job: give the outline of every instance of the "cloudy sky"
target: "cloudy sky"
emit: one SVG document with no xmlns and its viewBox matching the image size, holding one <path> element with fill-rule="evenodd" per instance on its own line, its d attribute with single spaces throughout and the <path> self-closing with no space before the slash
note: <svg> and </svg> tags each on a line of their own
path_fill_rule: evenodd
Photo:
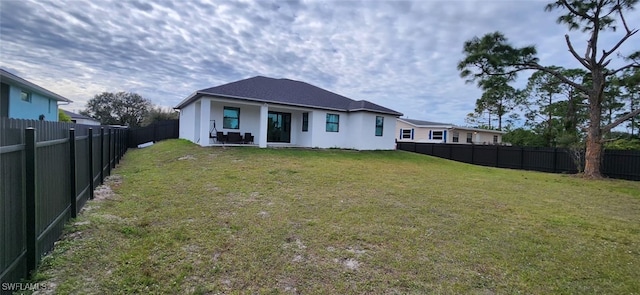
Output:
<svg viewBox="0 0 640 295">
<path fill-rule="evenodd" d="M 498 0 L 400 1 L 208 1 L 139 0 L 56 1 L 0 0 L 0 67 L 75 101 L 65 109 L 82 110 L 88 99 L 101 92 L 133 91 L 161 106 L 172 107 L 194 91 L 259 75 L 303 81 L 357 100 L 365 99 L 404 113 L 405 117 L 465 125 L 464 116 L 473 110 L 475 101 L 482 93 L 472 84 L 466 84 L 455 68 L 461 58 L 463 41 L 494 31 L 502 31 L 515 46 L 536 45 L 542 65 L 580 66 L 567 51 L 564 41 L 565 26 L 554 23 L 560 12 L 544 12 L 544 5 L 550 1 L 525 0 L 517 1 Z M 572 31 L 570 35 L 579 52 L 583 52 L 587 37 Z M 620 51 L 627 54 L 640 46 L 640 37 L 635 36 Z M 632 27 L 640 28 L 640 13 L 636 11 L 626 16 Z M 602 44 L 612 44 L 623 32 L 607 34 Z"/>
</svg>

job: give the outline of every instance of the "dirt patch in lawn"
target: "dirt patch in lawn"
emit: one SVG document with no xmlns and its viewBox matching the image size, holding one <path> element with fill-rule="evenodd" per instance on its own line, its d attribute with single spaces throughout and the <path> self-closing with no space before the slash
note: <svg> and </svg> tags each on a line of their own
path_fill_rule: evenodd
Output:
<svg viewBox="0 0 640 295">
<path fill-rule="evenodd" d="M 113 192 L 112 187 L 118 187 L 122 182 L 122 177 L 118 175 L 112 175 L 105 178 L 104 184 L 99 186 L 95 188 L 94 193 L 94 200 L 98 201 L 116 199 L 117 195 Z"/>
</svg>

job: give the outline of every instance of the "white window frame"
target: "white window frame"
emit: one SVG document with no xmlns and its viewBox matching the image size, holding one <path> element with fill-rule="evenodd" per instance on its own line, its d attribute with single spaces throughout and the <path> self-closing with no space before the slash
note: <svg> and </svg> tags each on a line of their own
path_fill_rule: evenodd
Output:
<svg viewBox="0 0 640 295">
<path fill-rule="evenodd" d="M 32 95 L 31 93 L 27 91 L 21 90 L 21 100 L 27 102 L 31 103 L 32 101 Z"/>
</svg>

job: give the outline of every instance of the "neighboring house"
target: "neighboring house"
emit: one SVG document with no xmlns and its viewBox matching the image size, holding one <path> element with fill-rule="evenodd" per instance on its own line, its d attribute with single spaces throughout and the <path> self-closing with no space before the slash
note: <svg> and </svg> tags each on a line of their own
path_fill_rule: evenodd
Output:
<svg viewBox="0 0 640 295">
<path fill-rule="evenodd" d="M 79 114 L 74 113 L 66 110 L 62 110 L 66 115 L 70 117 L 72 122 L 77 124 L 90 125 L 100 125 L 100 122 L 90 117 Z"/>
<path fill-rule="evenodd" d="M 70 100 L 13 74 L 3 69 L 0 69 L 0 117 L 7 117 L 19 119 L 32 119 L 36 120 L 41 119 L 49 121 L 58 121 L 58 102 L 63 102 L 70 103 Z"/>
<path fill-rule="evenodd" d="M 502 144 L 502 137 L 506 132 L 494 130 L 489 130 L 476 128 L 462 127 L 451 124 L 426 121 L 401 118 L 398 117 L 396 139 L 401 142 L 417 142 L 440 143 L 467 144 Z"/>
<path fill-rule="evenodd" d="M 228 136 L 249 133 L 254 137 L 253 142 L 261 147 L 274 146 L 288 146 L 330 148 L 348 148 L 360 150 L 395 149 L 396 118 L 403 114 L 364 100 L 356 101 L 303 82 L 286 79 L 277 79 L 260 76 L 197 91 L 189 96 L 175 107 L 180 110 L 180 138 L 187 139 L 202 146 L 214 145 L 220 142 L 216 132 L 222 132 Z"/>
</svg>

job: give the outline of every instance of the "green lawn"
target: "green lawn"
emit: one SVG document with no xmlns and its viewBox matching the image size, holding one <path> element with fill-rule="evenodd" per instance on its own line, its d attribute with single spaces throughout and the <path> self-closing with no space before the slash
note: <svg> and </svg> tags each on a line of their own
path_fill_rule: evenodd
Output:
<svg viewBox="0 0 640 295">
<path fill-rule="evenodd" d="M 278 294 L 438 294 L 639 294 L 640 285 L 640 182 L 612 180 L 595 181 L 569 176 L 475 166 L 401 151 L 364 152 L 335 150 L 233 148 L 202 148 L 183 140 L 169 140 L 141 150 L 130 150 L 114 173 L 122 177 L 112 185 L 117 197 L 87 202 L 85 211 L 68 228 L 68 234 L 49 257 L 45 258 L 36 278 L 56 285 L 56 293 L 128 294 L 132 293 L 201 294 L 269 293 Z"/>
</svg>

